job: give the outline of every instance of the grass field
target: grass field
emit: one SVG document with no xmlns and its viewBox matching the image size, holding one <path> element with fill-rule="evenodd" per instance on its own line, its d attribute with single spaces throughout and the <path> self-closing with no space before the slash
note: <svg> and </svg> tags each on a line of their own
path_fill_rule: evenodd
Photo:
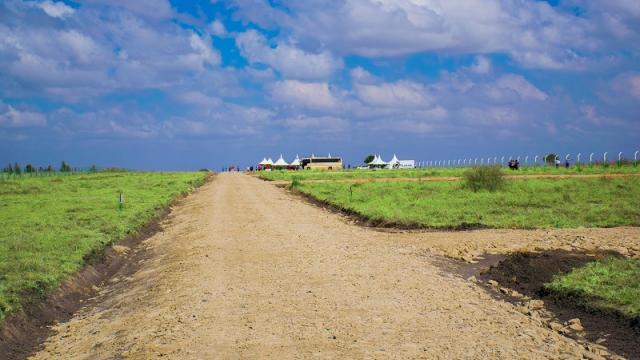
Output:
<svg viewBox="0 0 640 360">
<path fill-rule="evenodd" d="M 497 192 L 473 192 L 463 188 L 461 182 L 370 182 L 353 184 L 337 182 L 309 183 L 298 183 L 297 189 L 317 199 L 357 213 L 376 223 L 385 223 L 441 229 L 480 227 L 500 228 L 607 227 L 625 225 L 640 225 L 640 177 L 617 178 L 596 178 L 534 179 L 508 180 L 505 189 Z"/>
<path fill-rule="evenodd" d="M 68 276 L 81 268 L 87 256 L 133 233 L 147 222 L 174 198 L 200 184 L 204 181 L 206 173 L 121 173 L 86 174 L 60 177 L 28 177 L 0 182 L 0 320 L 8 313 L 17 309 L 26 301 L 42 295 L 49 289 L 56 287 Z M 119 209 L 118 195 L 121 190 L 124 194 L 125 206 Z"/>
<path fill-rule="evenodd" d="M 259 173 L 260 178 L 271 181 L 281 180 L 290 181 L 295 177 L 302 181 L 307 180 L 355 179 L 360 178 L 409 178 L 432 177 L 457 177 L 470 168 L 435 168 L 401 169 L 364 170 L 358 169 L 335 171 L 309 170 L 293 171 L 264 171 Z M 608 167 L 596 166 L 592 167 L 586 166 L 576 167 L 572 167 L 568 169 L 551 167 L 551 166 L 524 167 L 517 171 L 513 171 L 506 167 L 501 170 L 507 175 L 543 175 L 547 174 L 551 175 L 600 174 L 640 174 L 640 167 L 635 167 L 631 165 L 627 165 L 619 167 L 613 165 Z"/>
<path fill-rule="evenodd" d="M 591 262 L 580 268 L 575 269 L 567 274 L 555 277 L 553 281 L 545 286 L 558 295 L 577 299 L 589 308 L 612 311 L 619 313 L 628 318 L 640 318 L 640 259 L 609 258 L 605 260 Z"/>
</svg>

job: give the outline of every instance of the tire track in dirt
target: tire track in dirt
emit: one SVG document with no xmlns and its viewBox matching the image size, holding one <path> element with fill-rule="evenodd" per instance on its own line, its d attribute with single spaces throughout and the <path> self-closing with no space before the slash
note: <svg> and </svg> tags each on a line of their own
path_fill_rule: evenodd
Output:
<svg viewBox="0 0 640 360">
<path fill-rule="evenodd" d="M 68 322 L 55 326 L 55 334 L 49 338 L 34 359 L 102 359 L 123 358 L 144 359 L 162 356 L 175 359 L 292 358 L 524 358 L 529 359 L 597 357 L 576 342 L 546 328 L 518 311 L 510 304 L 493 298 L 476 284 L 440 270 L 433 256 L 424 254 L 419 244 L 395 240 L 395 235 L 351 225 L 337 216 L 294 199 L 284 191 L 252 177 L 236 174 L 222 174 L 174 209 L 159 233 L 144 242 L 151 256 L 140 265 L 140 270 L 129 277 L 117 277 L 101 290 L 94 306 L 82 309 Z"/>
</svg>

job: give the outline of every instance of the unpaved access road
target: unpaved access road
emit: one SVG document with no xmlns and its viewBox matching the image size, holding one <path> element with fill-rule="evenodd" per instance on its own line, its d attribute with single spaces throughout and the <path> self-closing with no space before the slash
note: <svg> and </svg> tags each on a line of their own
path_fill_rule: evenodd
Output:
<svg viewBox="0 0 640 360">
<path fill-rule="evenodd" d="M 296 358 L 402 358 L 506 359 L 582 358 L 587 352 L 582 345 L 551 330 L 517 311 L 513 305 L 493 298 L 478 285 L 446 272 L 436 265 L 436 256 L 417 251 L 415 244 L 394 239 L 408 234 L 390 234 L 352 225 L 337 215 L 309 205 L 268 183 L 240 174 L 222 174 L 176 206 L 163 225 L 163 230 L 143 243 L 148 257 L 131 277 L 118 277 L 103 287 L 92 305 L 83 308 L 68 322 L 58 325 L 35 359 L 105 359 L 122 358 L 143 359 L 160 357 L 173 359 Z"/>
</svg>

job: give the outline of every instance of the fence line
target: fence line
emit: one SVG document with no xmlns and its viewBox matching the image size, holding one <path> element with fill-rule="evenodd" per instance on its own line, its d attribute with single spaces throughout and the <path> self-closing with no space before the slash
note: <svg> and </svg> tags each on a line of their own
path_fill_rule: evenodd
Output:
<svg viewBox="0 0 640 360">
<path fill-rule="evenodd" d="M 564 159 L 564 164 L 561 160 L 560 155 L 552 153 L 528 155 L 509 156 L 501 155 L 498 163 L 498 156 L 459 158 L 460 159 L 432 160 L 417 161 L 415 165 L 419 168 L 436 167 L 464 167 L 482 165 L 498 165 L 502 166 L 507 165 L 508 161 L 518 161 L 519 166 L 523 166 L 527 167 L 532 166 L 549 166 L 564 167 L 567 161 L 570 165 L 577 166 L 605 166 L 616 165 L 620 167 L 623 165 L 629 165 L 638 166 L 640 162 L 640 150 L 636 150 L 633 154 L 633 158 L 625 158 L 623 152 L 618 152 L 616 161 L 609 160 L 608 156 L 609 152 L 604 152 L 601 157 L 593 158 L 598 154 L 590 153 L 588 162 L 582 162 L 582 153 L 576 153 L 575 160 L 571 153 L 567 153 L 562 159 Z M 532 162 L 528 161 L 533 158 Z"/>
</svg>

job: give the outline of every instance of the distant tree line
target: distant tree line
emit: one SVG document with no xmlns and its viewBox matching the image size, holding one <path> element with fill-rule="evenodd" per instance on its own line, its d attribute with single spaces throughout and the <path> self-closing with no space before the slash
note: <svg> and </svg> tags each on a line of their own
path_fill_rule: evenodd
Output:
<svg viewBox="0 0 640 360">
<path fill-rule="evenodd" d="M 63 160 L 60 165 L 57 169 L 50 165 L 45 167 L 41 166 L 37 167 L 29 163 L 24 166 L 24 169 L 17 161 L 13 164 L 10 163 L 2 169 L 2 173 L 19 175 L 23 174 L 40 173 L 50 173 L 57 172 L 68 173 L 78 171 L 77 167 L 76 169 L 72 168 L 70 164 Z M 90 172 L 97 172 L 97 169 L 95 165 L 93 165 L 87 170 Z"/>
</svg>

